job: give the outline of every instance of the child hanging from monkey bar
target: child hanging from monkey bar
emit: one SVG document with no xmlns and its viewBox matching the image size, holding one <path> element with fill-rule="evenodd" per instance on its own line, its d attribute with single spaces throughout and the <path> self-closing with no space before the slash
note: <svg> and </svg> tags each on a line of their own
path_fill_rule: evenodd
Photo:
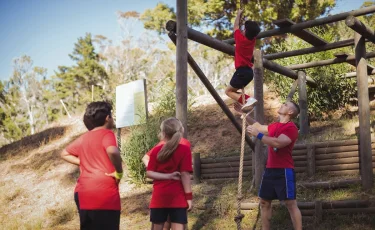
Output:
<svg viewBox="0 0 375 230">
<path fill-rule="evenodd" d="M 235 52 L 235 62 L 234 62 L 236 70 L 231 79 L 230 84 L 225 91 L 226 95 L 236 101 L 242 104 L 242 110 L 247 111 L 251 110 L 258 100 L 245 94 L 245 101 L 242 100 L 242 96 L 239 90 L 242 89 L 252 81 L 253 77 L 253 65 L 252 60 L 253 56 L 253 52 L 256 42 L 256 36 L 260 33 L 260 28 L 257 22 L 249 20 L 245 21 L 242 31 L 240 27 L 240 22 L 243 10 L 238 10 L 234 25 Z"/>
</svg>

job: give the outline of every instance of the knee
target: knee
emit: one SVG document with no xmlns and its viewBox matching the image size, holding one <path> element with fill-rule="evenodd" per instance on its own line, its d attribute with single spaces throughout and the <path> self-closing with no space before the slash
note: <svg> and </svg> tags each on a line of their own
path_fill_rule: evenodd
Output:
<svg viewBox="0 0 375 230">
<path fill-rule="evenodd" d="M 285 205 L 289 211 L 290 210 L 298 209 L 297 203 L 294 199 L 293 201 L 285 201 Z"/>
<path fill-rule="evenodd" d="M 260 207 L 263 209 L 270 209 L 271 207 L 271 202 L 263 200 L 261 200 L 260 203 Z"/>
<path fill-rule="evenodd" d="M 231 91 L 230 87 L 227 87 L 225 90 L 226 95 L 228 95 Z"/>
</svg>

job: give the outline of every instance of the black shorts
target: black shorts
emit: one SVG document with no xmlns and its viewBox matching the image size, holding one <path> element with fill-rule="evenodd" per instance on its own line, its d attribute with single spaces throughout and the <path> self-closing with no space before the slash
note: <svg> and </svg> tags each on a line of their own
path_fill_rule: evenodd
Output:
<svg viewBox="0 0 375 230">
<path fill-rule="evenodd" d="M 78 193 L 74 193 L 74 197 L 77 207 L 80 219 L 80 229 L 83 230 L 119 230 L 120 222 L 120 211 L 118 210 L 82 210 L 79 208 L 79 204 Z"/>
<path fill-rule="evenodd" d="M 281 201 L 284 200 L 296 200 L 296 189 L 295 174 L 294 169 L 290 168 L 266 168 L 264 172 L 261 184 L 259 191 L 259 197 L 266 200 L 272 200 L 277 199 Z"/>
<path fill-rule="evenodd" d="M 243 88 L 250 83 L 253 79 L 253 72 L 252 68 L 248 67 L 239 67 L 233 75 L 231 80 L 230 83 L 231 87 L 238 89 L 242 89 Z"/>
<path fill-rule="evenodd" d="M 151 208 L 150 215 L 150 221 L 153 223 L 163 223 L 167 221 L 168 215 L 170 218 L 171 223 L 187 224 L 187 208 Z"/>
</svg>

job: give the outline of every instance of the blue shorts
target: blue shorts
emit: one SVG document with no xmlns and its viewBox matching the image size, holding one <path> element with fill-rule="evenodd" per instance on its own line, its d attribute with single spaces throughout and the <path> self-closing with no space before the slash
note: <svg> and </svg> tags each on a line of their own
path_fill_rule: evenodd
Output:
<svg viewBox="0 0 375 230">
<path fill-rule="evenodd" d="M 272 200 L 277 199 L 281 201 L 284 200 L 296 200 L 296 189 L 295 174 L 294 169 L 290 168 L 266 168 L 264 172 L 262 180 L 259 191 L 259 197 L 266 200 Z"/>
</svg>

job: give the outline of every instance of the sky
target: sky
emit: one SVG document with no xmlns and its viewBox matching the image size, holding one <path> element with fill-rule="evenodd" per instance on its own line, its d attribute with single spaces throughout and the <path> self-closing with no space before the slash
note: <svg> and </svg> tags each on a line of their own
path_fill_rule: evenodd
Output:
<svg viewBox="0 0 375 230">
<path fill-rule="evenodd" d="M 48 75 L 52 75 L 59 65 L 64 65 L 69 66 L 73 64 L 68 55 L 73 51 L 74 44 L 79 37 L 83 37 L 88 32 L 94 35 L 103 35 L 114 41 L 120 41 L 121 30 L 117 20 L 116 11 L 136 11 L 140 13 L 144 12 L 146 9 L 155 7 L 159 0 L 7 0 L 0 0 L 0 80 L 8 80 L 12 73 L 12 60 L 23 55 L 27 55 L 31 57 L 34 62 L 34 66 L 40 66 L 48 69 Z M 337 0 L 337 5 L 332 14 L 358 9 L 365 0 Z M 160 0 L 166 3 L 170 6 L 175 7 L 176 0 Z M 140 33 L 145 29 L 141 28 L 136 33 Z"/>
</svg>

